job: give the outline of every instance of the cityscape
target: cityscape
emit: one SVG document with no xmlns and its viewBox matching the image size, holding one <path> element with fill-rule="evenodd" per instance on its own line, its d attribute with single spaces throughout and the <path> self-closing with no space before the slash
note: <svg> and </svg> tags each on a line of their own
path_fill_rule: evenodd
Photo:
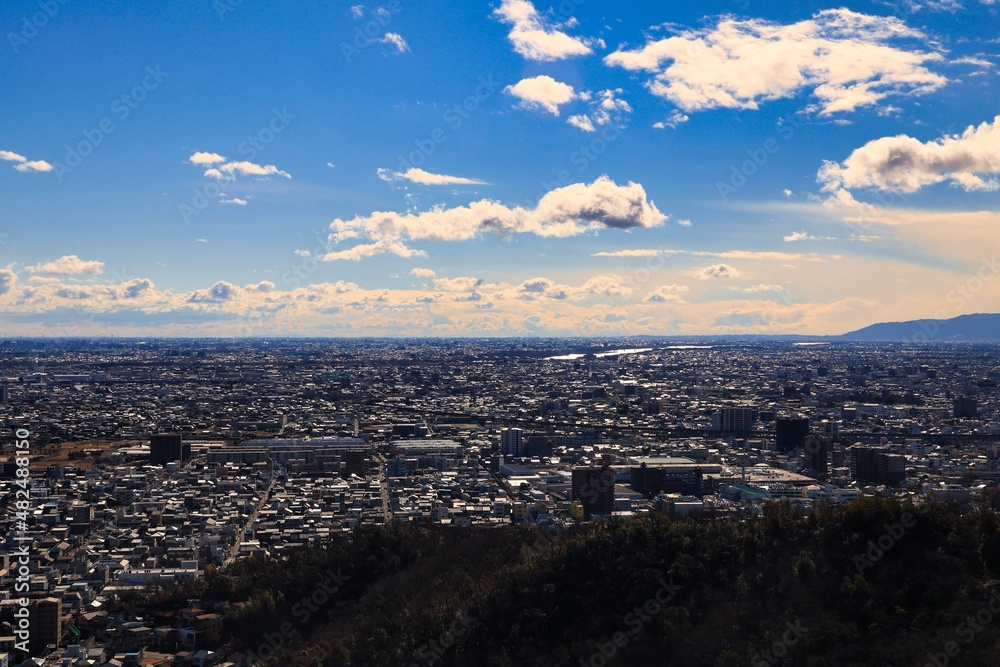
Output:
<svg viewBox="0 0 1000 667">
<path fill-rule="evenodd" d="M 340 535 L 397 524 L 473 529 L 517 529 L 557 537 L 584 525 L 660 515 L 676 520 L 749 521 L 780 501 L 803 513 L 871 497 L 972 508 L 997 487 L 1000 471 L 1000 361 L 992 344 L 905 344 L 561 339 L 481 340 L 97 339 L 84 341 L 6 340 L 0 350 L 4 369 L 0 420 L 30 444 L 29 477 L 18 474 L 16 442 L 5 445 L 4 478 L 25 481 L 26 494 L 5 494 L 3 589 L 15 590 L 20 545 L 31 545 L 27 580 L 33 625 L 31 653 L 47 656 L 36 664 L 251 665 L 255 649 L 224 635 L 221 601 L 185 600 L 187 606 L 152 615 L 119 604 L 123 595 L 152 592 L 194 582 L 241 559 L 278 563 L 297 549 L 319 549 Z M 9 634 L 0 641 L 6 659 L 15 654 L 17 597 L 0 601 Z"/>
</svg>

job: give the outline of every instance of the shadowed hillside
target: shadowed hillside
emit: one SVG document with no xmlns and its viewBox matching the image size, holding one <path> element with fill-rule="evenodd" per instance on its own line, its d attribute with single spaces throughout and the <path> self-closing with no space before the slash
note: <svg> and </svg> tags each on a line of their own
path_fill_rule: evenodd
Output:
<svg viewBox="0 0 1000 667">
<path fill-rule="evenodd" d="M 445 530 L 407 526 L 362 531 L 339 539 L 326 550 L 302 551 L 284 564 L 239 563 L 161 601 L 167 604 L 195 595 L 243 600 L 227 616 L 225 629 L 261 658 L 282 644 L 273 664 L 320 665 L 604 665 L 607 658 L 620 665 L 924 665 L 934 653 L 941 664 L 994 665 L 1000 644 L 1000 525 L 995 510 L 984 507 L 962 513 L 946 505 L 918 509 L 895 501 L 868 498 L 842 508 L 823 508 L 803 515 L 780 503 L 768 506 L 766 516 L 743 522 L 673 521 L 660 516 L 589 526 L 571 534 L 502 530 Z M 314 614 L 294 606 L 315 593 L 325 573 L 341 571 L 343 580 Z M 279 641 L 283 621 L 288 639 Z"/>
</svg>

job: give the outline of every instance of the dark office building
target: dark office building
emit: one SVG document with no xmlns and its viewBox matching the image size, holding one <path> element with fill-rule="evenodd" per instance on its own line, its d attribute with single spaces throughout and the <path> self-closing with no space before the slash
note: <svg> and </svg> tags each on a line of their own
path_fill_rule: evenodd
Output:
<svg viewBox="0 0 1000 667">
<path fill-rule="evenodd" d="M 728 432 L 748 432 L 754 430 L 754 425 L 758 418 L 758 411 L 751 407 L 735 406 L 727 406 L 720 409 L 719 415 L 713 415 L 713 427 L 717 430 Z"/>
<path fill-rule="evenodd" d="M 582 503 L 585 518 L 589 519 L 596 515 L 609 515 L 613 512 L 614 503 L 615 474 L 606 461 L 602 467 L 577 467 L 572 470 L 572 481 L 573 499 Z"/>
<path fill-rule="evenodd" d="M 978 410 L 978 405 L 976 399 L 965 397 L 961 397 L 953 400 L 953 416 L 957 418 L 973 418 L 977 416 Z"/>
<path fill-rule="evenodd" d="M 905 457 L 900 454 L 895 454 L 885 447 L 855 446 L 851 448 L 851 471 L 853 479 L 865 483 L 889 486 L 897 486 L 905 480 Z"/>
<path fill-rule="evenodd" d="M 150 441 L 150 460 L 153 465 L 165 465 L 172 462 L 182 461 L 190 457 L 190 444 L 184 445 L 182 443 L 180 434 L 160 434 L 151 436 Z"/>
<path fill-rule="evenodd" d="M 829 469 L 830 443 L 827 439 L 811 435 L 806 437 L 804 447 L 804 462 L 805 468 L 813 472 L 817 477 L 821 479 L 827 476 Z"/>
<path fill-rule="evenodd" d="M 406 424 L 394 424 L 392 428 L 392 435 L 396 437 L 405 438 L 409 438 L 422 437 L 427 435 L 427 428 L 422 424 L 408 423 Z"/>
<path fill-rule="evenodd" d="M 345 467 L 344 476 L 348 477 L 354 474 L 360 477 L 365 477 L 365 470 L 366 452 L 362 450 L 351 450 L 346 453 L 345 460 Z"/>
<path fill-rule="evenodd" d="M 639 467 L 631 468 L 631 488 L 647 497 L 652 497 L 660 493 L 677 493 L 702 497 L 704 490 L 703 475 L 700 467 L 687 467 L 681 471 L 679 466 L 652 466 L 642 463 Z"/>
<path fill-rule="evenodd" d="M 546 435 L 529 435 L 524 440 L 524 450 L 525 456 L 551 456 L 553 449 L 551 440 Z"/>
<path fill-rule="evenodd" d="M 778 451 L 785 452 L 803 448 L 805 444 L 805 439 L 809 432 L 809 419 L 805 417 L 786 417 L 777 419 L 775 428 L 776 430 L 776 446 Z"/>
<path fill-rule="evenodd" d="M 53 597 L 33 600 L 30 611 L 31 632 L 29 648 L 33 655 L 38 656 L 45 652 L 46 648 L 60 643 L 62 635 L 62 619 L 61 612 L 62 604 L 60 599 Z"/>
</svg>

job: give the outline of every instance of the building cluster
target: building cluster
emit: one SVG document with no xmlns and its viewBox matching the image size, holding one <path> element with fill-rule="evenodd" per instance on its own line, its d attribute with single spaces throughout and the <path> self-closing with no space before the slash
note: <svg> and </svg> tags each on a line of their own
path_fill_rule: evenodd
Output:
<svg viewBox="0 0 1000 667">
<path fill-rule="evenodd" d="M 996 485 L 1000 472 L 1000 361 L 991 347 L 715 342 L 490 340 L 432 341 L 26 341 L 0 344 L 0 418 L 5 428 L 30 430 L 32 469 L 26 502 L 6 483 L 0 501 L 0 667 L 17 664 L 17 577 L 26 572 L 33 664 L 72 667 L 79 665 L 221 665 L 245 663 L 245 656 L 219 639 L 224 609 L 199 600 L 163 618 L 132 611 L 120 603 L 122 593 L 191 581 L 238 558 L 280 559 L 292 548 L 320 546 L 334 534 L 398 521 L 484 528 L 503 525 L 559 526 L 652 513 L 740 520 L 781 499 L 803 508 L 876 494 L 968 504 Z M 18 466 L 6 441 L 0 475 L 13 482 Z M 23 544 L 31 554 L 23 572 L 16 555 Z"/>
</svg>

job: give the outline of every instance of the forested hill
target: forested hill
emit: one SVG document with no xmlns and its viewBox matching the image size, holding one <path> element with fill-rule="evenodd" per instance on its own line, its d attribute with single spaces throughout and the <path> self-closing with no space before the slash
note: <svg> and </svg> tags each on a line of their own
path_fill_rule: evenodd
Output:
<svg viewBox="0 0 1000 667">
<path fill-rule="evenodd" d="M 746 521 L 673 521 L 661 516 L 588 526 L 570 534 L 509 529 L 485 530 L 405 526 L 361 530 L 338 539 L 325 550 L 301 550 L 281 565 L 242 561 L 190 587 L 160 595 L 159 609 L 195 597 L 238 600 L 226 617 L 224 632 L 240 639 L 236 645 L 264 658 L 277 651 L 273 664 L 312 666 L 482 666 L 677 665 L 715 667 L 745 665 L 922 665 L 927 664 L 996 665 L 1000 647 L 1000 522 L 994 508 L 985 505 L 963 512 L 943 504 L 918 509 L 892 500 L 866 498 L 841 508 L 820 508 L 803 516 L 786 505 L 770 505 L 764 516 Z"/>
</svg>

